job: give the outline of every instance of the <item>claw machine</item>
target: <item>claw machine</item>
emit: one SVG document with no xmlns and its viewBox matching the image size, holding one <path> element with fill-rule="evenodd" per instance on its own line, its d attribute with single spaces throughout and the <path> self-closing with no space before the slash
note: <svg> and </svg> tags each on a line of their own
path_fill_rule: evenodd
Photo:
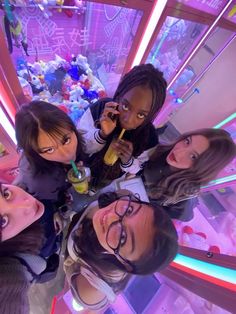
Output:
<svg viewBox="0 0 236 314">
<path fill-rule="evenodd" d="M 158 125 L 165 123 L 177 114 L 180 109 L 188 106 L 188 101 L 202 93 L 195 85 L 205 74 L 235 38 L 235 2 L 231 0 L 168 1 L 134 0 L 118 1 L 114 0 L 92 1 L 66 0 L 57 1 L 5 0 L 1 6 L 1 15 L 4 19 L 5 31 L 0 33 L 1 46 L 0 57 L 2 87 L 1 102 L 4 114 L 14 127 L 14 115 L 17 108 L 29 99 L 44 99 L 63 107 L 76 122 L 89 104 L 106 95 L 112 96 L 121 76 L 138 63 L 151 63 L 162 70 L 168 83 L 168 96 L 164 107 L 155 122 Z M 207 203 L 207 197 L 196 206 L 194 221 L 187 224 L 176 224 L 180 239 L 180 255 L 163 275 L 157 274 L 144 278 L 134 277 L 124 292 L 118 296 L 117 301 L 104 311 L 104 313 L 196 313 L 196 309 L 202 309 L 202 313 L 226 313 L 233 310 L 236 290 L 235 275 L 235 221 L 227 218 L 222 227 L 219 208 L 227 212 L 231 201 L 231 215 L 235 208 L 232 196 L 233 179 L 228 185 L 218 186 L 212 182 L 201 194 L 217 188 L 225 198 L 215 203 Z M 66 286 L 65 289 L 54 298 L 51 313 L 76 313 L 84 311 L 74 301 Z M 234 133 L 234 125 L 223 125 Z M 227 168 L 218 179 L 227 177 Z M 216 125 L 222 121 L 224 117 L 219 116 Z M 12 138 L 12 148 L 16 144 Z M 220 276 L 226 272 L 228 276 Z M 215 211 L 209 210 L 210 205 Z M 1 131 L 1 138 L 5 136 Z"/>
</svg>

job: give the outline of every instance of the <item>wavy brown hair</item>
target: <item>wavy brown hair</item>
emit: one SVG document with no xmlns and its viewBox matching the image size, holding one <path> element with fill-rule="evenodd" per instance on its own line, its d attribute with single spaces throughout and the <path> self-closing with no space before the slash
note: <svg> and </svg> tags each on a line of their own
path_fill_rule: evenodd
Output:
<svg viewBox="0 0 236 314">
<path fill-rule="evenodd" d="M 147 182 L 148 191 L 151 198 L 164 198 L 168 204 L 179 202 L 182 199 L 198 194 L 201 186 L 208 183 L 215 178 L 220 171 L 236 156 L 236 146 L 228 132 L 221 129 L 216 129 L 206 128 L 188 132 L 183 134 L 173 143 L 169 145 L 158 145 L 146 166 L 149 172 L 151 170 L 154 175 L 152 182 Z M 201 135 L 208 139 L 209 143 L 209 148 L 198 157 L 193 163 L 192 167 L 188 169 L 181 169 L 174 171 L 168 176 L 164 178 L 159 182 L 155 180 L 155 171 L 158 167 L 158 159 L 165 154 L 172 150 L 177 143 L 193 135 Z"/>
</svg>

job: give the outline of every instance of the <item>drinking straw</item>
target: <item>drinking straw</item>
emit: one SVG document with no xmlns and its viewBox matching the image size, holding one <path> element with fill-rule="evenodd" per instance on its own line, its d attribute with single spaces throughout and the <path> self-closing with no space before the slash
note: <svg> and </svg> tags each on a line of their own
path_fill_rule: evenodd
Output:
<svg viewBox="0 0 236 314">
<path fill-rule="evenodd" d="M 122 130 L 118 138 L 119 139 L 121 139 L 122 138 L 125 131 L 125 129 L 122 129 Z"/>
<path fill-rule="evenodd" d="M 74 173 L 77 178 L 80 178 L 81 176 L 81 174 L 78 170 L 74 161 L 72 159 L 70 162 L 72 166 Z"/>
</svg>

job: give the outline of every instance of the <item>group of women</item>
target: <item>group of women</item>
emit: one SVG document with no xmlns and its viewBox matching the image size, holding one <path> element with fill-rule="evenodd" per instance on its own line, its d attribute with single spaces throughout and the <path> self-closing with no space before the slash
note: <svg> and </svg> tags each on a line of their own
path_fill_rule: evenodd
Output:
<svg viewBox="0 0 236 314">
<path fill-rule="evenodd" d="M 67 203 L 70 186 L 67 180 L 67 173 L 71 166 L 71 161 L 82 163 L 91 169 L 90 189 L 96 194 L 92 197 L 87 195 L 86 204 L 67 224 L 66 248 L 64 266 L 64 270 L 73 295 L 77 302 L 92 310 L 102 309 L 115 299 L 115 295 L 124 289 L 132 274 L 145 275 L 161 270 L 169 264 L 177 254 L 178 246 L 177 234 L 172 219 L 190 220 L 193 216 L 192 199 L 198 195 L 201 186 L 212 180 L 236 155 L 235 143 L 227 132 L 220 129 L 203 129 L 183 134 L 173 143 L 165 145 L 159 143 L 158 132 L 152 123 L 164 104 L 166 93 L 166 83 L 162 73 L 150 64 L 135 67 L 123 77 L 112 99 L 102 99 L 89 107 L 76 127 L 67 114 L 54 105 L 41 101 L 34 101 L 20 108 L 16 116 L 16 136 L 21 156 L 19 164 L 19 175 L 13 185 L 1 184 L 0 201 L 0 279 L 1 283 L 0 306 L 0 313 L 29 313 L 27 292 L 31 282 L 44 282 L 55 276 L 58 267 L 63 228 L 66 224 L 61 208 Z M 142 177 L 150 202 L 144 202 L 139 197 L 126 190 L 110 191 L 102 194 L 102 189 L 121 176 L 125 177 L 130 174 Z M 110 143 L 118 156 L 118 160 L 111 167 L 105 164 L 103 159 Z M 126 129 L 123 138 L 118 138 L 122 129 Z"/>
</svg>

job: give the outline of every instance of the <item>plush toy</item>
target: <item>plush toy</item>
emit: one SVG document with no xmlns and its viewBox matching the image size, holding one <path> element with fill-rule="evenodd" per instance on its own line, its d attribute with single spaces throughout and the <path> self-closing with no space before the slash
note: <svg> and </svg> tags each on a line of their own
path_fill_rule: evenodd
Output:
<svg viewBox="0 0 236 314">
<path fill-rule="evenodd" d="M 36 76 L 32 74 L 31 75 L 30 74 L 31 78 L 30 82 L 29 82 L 32 88 L 32 90 L 34 94 L 38 94 L 44 90 L 44 88 L 39 78 Z"/>
<path fill-rule="evenodd" d="M 186 246 L 198 249 L 215 253 L 220 253 L 220 248 L 217 246 L 213 245 L 213 246 L 208 243 L 206 234 L 202 232 L 196 232 L 189 226 L 187 225 L 182 228 L 182 239 L 180 240 L 180 244 Z"/>
<path fill-rule="evenodd" d="M 82 95 L 84 94 L 84 90 L 79 86 L 79 84 L 75 85 L 72 85 L 72 88 L 70 92 L 69 91 L 70 98 L 69 96 L 69 101 L 78 101 L 80 100 Z"/>
</svg>

